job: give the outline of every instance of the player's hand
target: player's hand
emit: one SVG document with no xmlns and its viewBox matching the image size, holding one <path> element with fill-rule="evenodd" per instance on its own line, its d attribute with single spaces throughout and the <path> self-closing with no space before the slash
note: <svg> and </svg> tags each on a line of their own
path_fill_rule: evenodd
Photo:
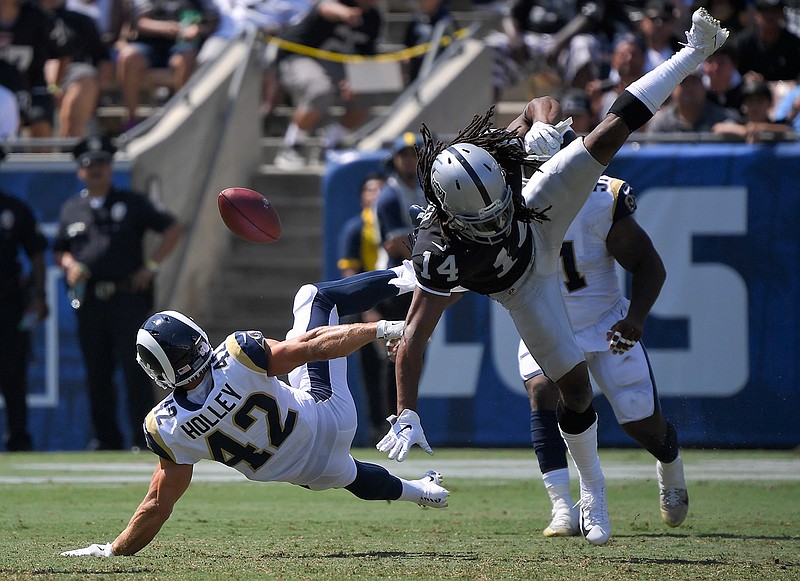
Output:
<svg viewBox="0 0 800 581">
<path fill-rule="evenodd" d="M 115 556 L 112 550 L 112 543 L 107 543 L 102 545 L 98 544 L 93 544 L 85 548 L 78 549 L 67 551 L 60 553 L 60 556 L 73 557 L 111 557 Z"/>
<path fill-rule="evenodd" d="M 563 142 L 563 136 L 555 126 L 549 124 L 537 121 L 532 125 L 530 130 L 526 134 L 524 139 L 526 154 L 533 155 L 543 158 L 549 158 L 559 151 Z"/>
<path fill-rule="evenodd" d="M 391 416 L 387 419 L 392 425 L 390 431 L 376 446 L 379 451 L 387 453 L 390 460 L 401 462 L 405 459 L 411 447 L 415 444 L 419 445 L 427 454 L 433 455 L 433 451 L 425 437 L 418 414 L 414 410 L 404 409 L 399 416 Z"/>
<path fill-rule="evenodd" d="M 402 337 L 405 321 L 389 321 L 383 319 L 377 322 L 376 331 L 376 335 L 377 339 L 384 339 L 388 340 L 395 339 Z"/>
<path fill-rule="evenodd" d="M 642 337 L 643 331 L 643 325 L 629 318 L 625 318 L 615 323 L 607 333 L 607 339 L 609 342 L 609 348 L 613 354 L 623 354 L 633 348 Z"/>
</svg>

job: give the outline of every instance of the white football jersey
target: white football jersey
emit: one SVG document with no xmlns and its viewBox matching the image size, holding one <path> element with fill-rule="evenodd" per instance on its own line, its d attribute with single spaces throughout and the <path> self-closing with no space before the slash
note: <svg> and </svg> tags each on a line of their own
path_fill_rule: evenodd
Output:
<svg viewBox="0 0 800 581">
<path fill-rule="evenodd" d="M 326 476 L 337 435 L 335 424 L 308 393 L 294 388 L 266 373 L 269 348 L 260 331 L 239 331 L 232 334 L 215 350 L 210 378 L 193 390 L 193 400 L 206 391 L 204 401 L 199 404 L 189 400 L 185 391 L 175 390 L 149 413 L 145 421 L 145 428 L 148 444 L 158 455 L 180 464 L 193 464 L 202 459 L 214 460 L 232 467 L 254 481 L 280 481 L 303 485 L 319 484 L 321 477 Z"/>
<path fill-rule="evenodd" d="M 594 189 L 566 232 L 561 249 L 560 273 L 562 281 L 561 290 L 573 330 L 577 332 L 596 324 L 624 297 L 615 272 L 616 262 L 607 249 L 606 239 L 613 223 L 617 220 L 633 213 L 637 207 L 629 185 L 624 181 L 603 175 L 599 179 Z"/>
</svg>

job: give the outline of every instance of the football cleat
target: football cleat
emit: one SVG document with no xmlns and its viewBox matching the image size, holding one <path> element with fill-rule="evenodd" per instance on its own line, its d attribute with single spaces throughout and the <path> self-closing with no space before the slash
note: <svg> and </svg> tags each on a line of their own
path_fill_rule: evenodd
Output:
<svg viewBox="0 0 800 581">
<path fill-rule="evenodd" d="M 543 530 L 544 537 L 565 537 L 577 535 L 579 531 L 578 512 L 566 502 L 563 500 L 558 500 L 553 505 L 551 516 L 551 521 L 547 527 Z"/>
<path fill-rule="evenodd" d="M 677 527 L 681 525 L 687 517 L 689 504 L 688 494 L 683 474 L 683 464 L 679 457 L 680 465 L 679 477 L 672 482 L 666 484 L 663 473 L 664 469 L 660 461 L 657 464 L 657 472 L 659 487 L 659 492 L 660 510 L 662 521 L 670 527 Z"/>
<path fill-rule="evenodd" d="M 611 528 L 609 515 L 606 500 L 605 488 L 604 485 L 590 490 L 581 486 L 580 513 L 580 529 L 583 535 L 590 544 L 595 545 L 602 545 L 608 542 L 611 536 Z"/>
<path fill-rule="evenodd" d="M 438 508 L 443 508 L 447 507 L 447 499 L 449 495 L 449 491 L 441 486 L 441 482 L 443 478 L 441 474 L 434 470 L 429 470 L 417 481 L 421 486 L 423 492 L 418 502 L 419 506 Z"/>
<path fill-rule="evenodd" d="M 689 503 L 687 490 L 684 488 L 660 488 L 660 509 L 662 521 L 670 527 L 678 527 L 683 523 L 687 516 Z"/>
<path fill-rule="evenodd" d="M 721 26 L 720 21 L 715 18 L 704 8 L 699 8 L 692 14 L 692 25 L 690 29 L 686 34 L 687 42 L 687 46 L 694 48 L 700 51 L 705 59 L 722 46 L 729 36 L 729 31 Z"/>
</svg>

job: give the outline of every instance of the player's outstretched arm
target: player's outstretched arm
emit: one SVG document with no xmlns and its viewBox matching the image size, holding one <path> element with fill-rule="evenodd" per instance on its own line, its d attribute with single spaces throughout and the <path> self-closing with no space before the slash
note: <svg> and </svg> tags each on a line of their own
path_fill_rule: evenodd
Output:
<svg viewBox="0 0 800 581">
<path fill-rule="evenodd" d="M 622 267 L 632 275 L 631 286 L 631 301 L 627 316 L 612 326 L 609 336 L 609 341 L 617 331 L 626 342 L 620 342 L 621 351 L 625 351 L 642 338 L 644 322 L 659 295 L 666 278 L 666 272 L 661 258 L 645 230 L 638 224 L 632 216 L 627 216 L 614 223 L 607 237 L 606 244 L 609 252 Z"/>
<path fill-rule="evenodd" d="M 191 481 L 193 470 L 193 465 L 177 464 L 165 459 L 160 459 L 159 465 L 155 469 L 148 492 L 131 518 L 127 526 L 113 542 L 102 545 L 94 544 L 86 548 L 63 552 L 61 556 L 85 556 L 108 557 L 124 555 L 133 555 L 149 544 L 169 517 L 177 501 L 187 489 Z"/>
<path fill-rule="evenodd" d="M 345 324 L 317 327 L 298 336 L 279 342 L 270 342 L 270 354 L 267 373 L 272 376 L 285 374 L 299 366 L 312 361 L 324 361 L 347 356 L 372 341 L 379 339 L 391 339 L 400 337 L 403 331 L 403 322 L 382 320 L 377 322 Z"/>
</svg>

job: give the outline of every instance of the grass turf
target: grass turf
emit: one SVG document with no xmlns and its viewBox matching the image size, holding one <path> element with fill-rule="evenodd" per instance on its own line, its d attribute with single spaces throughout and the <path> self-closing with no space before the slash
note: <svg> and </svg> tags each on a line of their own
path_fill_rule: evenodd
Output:
<svg viewBox="0 0 800 581">
<path fill-rule="evenodd" d="M 527 479 L 494 479 L 446 478 L 445 483 L 451 491 L 450 505 L 446 510 L 422 509 L 408 503 L 364 502 L 341 490 L 316 493 L 284 484 L 262 484 L 239 480 L 228 482 L 194 482 L 155 541 L 134 558 L 59 558 L 58 552 L 114 539 L 144 495 L 155 456 L 144 454 L 21 454 L 0 456 L 0 579 L 365 579 L 511 579 L 608 580 L 627 579 L 669 581 L 706 579 L 745 580 L 800 579 L 800 480 L 720 480 L 692 476 L 709 458 L 720 459 L 720 453 L 685 451 L 691 506 L 686 524 L 673 530 L 660 523 L 654 479 L 608 480 L 608 495 L 614 537 L 605 547 L 593 547 L 580 538 L 546 539 L 540 535 L 549 517 L 549 504 L 536 471 Z M 531 463 L 532 452 L 519 450 L 438 450 L 430 465 L 441 459 L 467 460 L 506 459 L 513 463 Z M 600 451 L 604 463 L 653 466 L 652 458 L 638 451 Z M 745 463 L 750 458 L 792 459 L 791 453 L 761 452 L 725 452 L 722 457 Z M 129 472 L 141 480 L 134 483 L 103 483 L 104 473 Z M 2 483 L 15 476 L 45 476 L 41 482 L 21 484 Z M 358 450 L 354 455 L 363 460 L 379 460 L 377 453 Z M 77 478 L 74 482 L 47 481 L 66 473 Z M 79 467 L 77 471 L 65 471 L 64 466 Z"/>
</svg>

